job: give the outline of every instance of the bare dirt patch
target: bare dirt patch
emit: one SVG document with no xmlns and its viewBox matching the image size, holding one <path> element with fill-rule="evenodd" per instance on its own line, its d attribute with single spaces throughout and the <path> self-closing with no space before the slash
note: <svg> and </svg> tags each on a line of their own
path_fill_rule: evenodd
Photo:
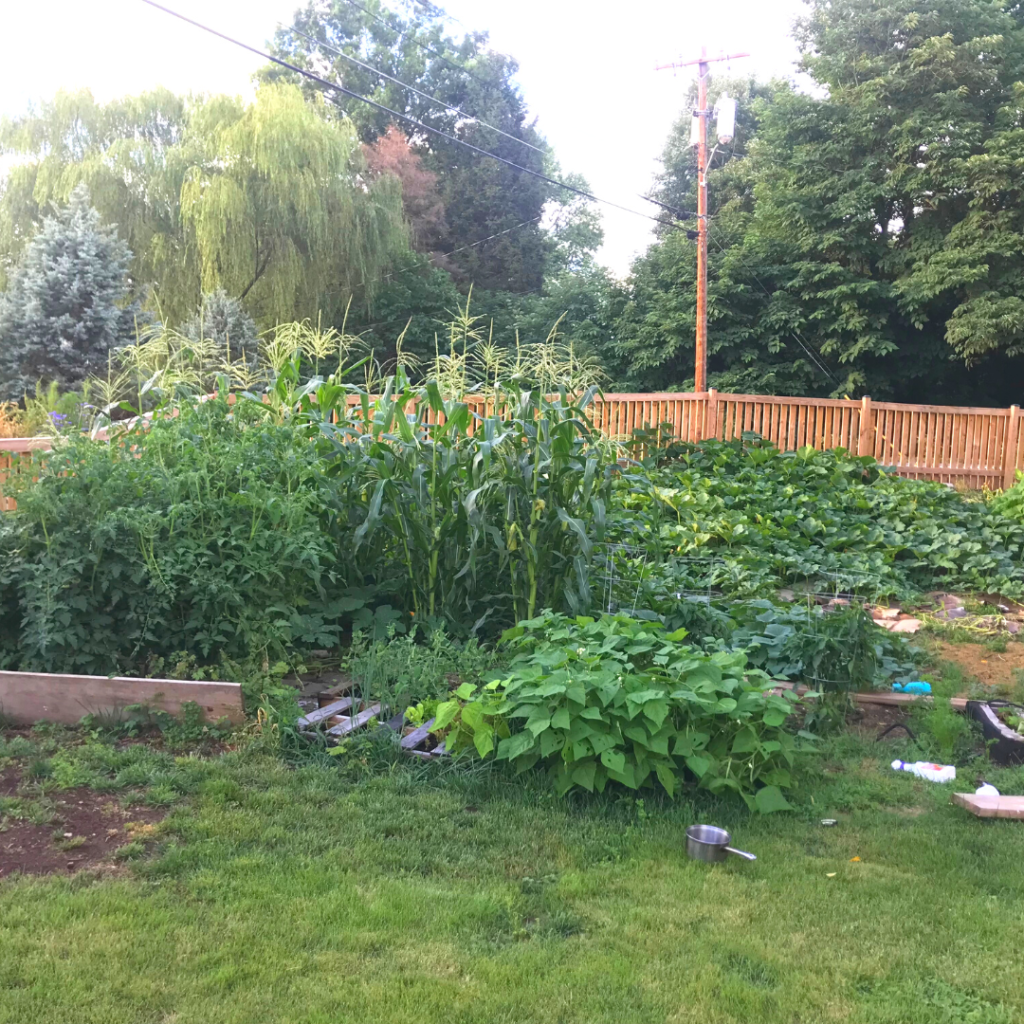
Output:
<svg viewBox="0 0 1024 1024">
<path fill-rule="evenodd" d="M 108 869 L 114 867 L 116 850 L 131 843 L 152 838 L 156 825 L 166 814 L 164 809 L 136 806 L 123 807 L 110 793 L 100 793 L 84 788 L 63 791 L 40 801 L 21 786 L 17 770 L 8 768 L 0 776 L 0 796 L 32 800 L 38 812 L 29 818 L 8 814 L 0 817 L 0 878 L 15 874 L 69 874 L 88 869 Z M 44 824 L 38 820 L 42 815 L 49 818 Z"/>
<path fill-rule="evenodd" d="M 901 726 L 908 725 L 910 717 L 908 712 L 902 708 L 885 705 L 863 704 L 858 706 L 848 715 L 847 724 L 851 730 L 867 738 L 874 738 L 891 728 L 884 739 L 905 740 L 908 734 Z"/>
<path fill-rule="evenodd" d="M 994 652 L 983 644 L 965 643 L 954 644 L 940 641 L 936 644 L 937 659 L 957 663 L 968 678 L 994 688 L 1011 686 L 1016 682 L 1016 673 L 1024 673 L 1024 643 L 1009 642 L 1005 652 L 999 653 Z"/>
</svg>

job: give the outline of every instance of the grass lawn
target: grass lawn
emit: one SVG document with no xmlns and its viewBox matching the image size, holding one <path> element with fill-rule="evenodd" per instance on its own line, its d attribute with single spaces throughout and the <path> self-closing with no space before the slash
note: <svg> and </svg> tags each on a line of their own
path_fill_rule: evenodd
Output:
<svg viewBox="0 0 1024 1024">
<path fill-rule="evenodd" d="M 798 813 L 755 819 L 731 805 L 641 804 L 630 799 L 560 802 L 542 786 L 493 774 L 445 777 L 402 763 L 382 775 L 353 780 L 332 763 L 292 769 L 266 754 L 229 753 L 212 761 L 61 745 L 47 762 L 22 740 L 0 746 L 0 767 L 21 765 L 30 779 L 7 812 L 25 814 L 68 785 L 128 786 L 171 810 L 141 858 L 114 872 L 0 879 L 0 1023 L 97 1022 L 445 1022 L 862 1022 L 866 1024 L 1004 1024 L 1024 1019 L 1024 980 L 1018 948 L 1024 923 L 1024 824 L 976 819 L 949 805 L 949 789 L 890 772 L 888 761 L 912 749 L 848 734 L 831 745 L 801 790 Z M 682 830 L 697 818 L 725 825 L 759 860 L 712 866 L 685 859 Z M 1004 791 L 1024 791 L 1024 771 L 990 773 Z M 819 825 L 827 815 L 841 819 L 836 828 Z"/>
</svg>

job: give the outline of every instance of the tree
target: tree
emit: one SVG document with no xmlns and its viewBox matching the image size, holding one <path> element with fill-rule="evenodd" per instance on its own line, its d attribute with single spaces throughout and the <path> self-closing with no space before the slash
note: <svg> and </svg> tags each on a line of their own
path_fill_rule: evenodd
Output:
<svg viewBox="0 0 1024 1024">
<path fill-rule="evenodd" d="M 229 353 L 232 359 L 240 358 L 250 361 L 255 360 L 258 344 L 258 335 L 255 322 L 246 312 L 238 299 L 228 295 L 223 289 L 204 295 L 201 307 L 182 325 L 182 334 L 193 342 L 212 341 L 219 351 Z"/>
<path fill-rule="evenodd" d="M 132 255 L 112 226 L 103 226 L 97 211 L 91 206 L 88 188 L 81 183 L 73 190 L 68 207 L 45 219 L 39 232 L 28 244 L 0 301 L 0 387 L 4 398 L 19 398 L 37 381 L 68 387 L 84 381 L 89 375 L 106 371 L 109 351 L 132 341 L 135 335 L 138 304 L 127 302 L 131 287 L 128 270 Z"/>
<path fill-rule="evenodd" d="M 419 7 L 405 19 L 372 0 L 361 8 L 338 0 L 315 0 L 296 13 L 292 26 L 277 32 L 274 54 L 336 81 L 390 109 L 533 171 L 550 171 L 547 145 L 527 119 L 526 103 L 512 79 L 518 68 L 514 60 L 489 48 L 486 34 L 470 33 L 457 42 L 444 33 L 443 19 L 428 7 Z M 452 272 L 468 288 L 536 293 L 542 286 L 549 243 L 539 223 L 533 223 L 553 194 L 553 186 L 432 134 L 402 125 L 414 151 L 422 157 L 423 166 L 437 175 L 448 228 L 438 239 L 439 248 L 459 251 L 451 257 Z M 361 140 L 370 146 L 390 131 L 393 117 L 359 101 L 339 95 L 333 101 L 355 124 Z M 420 90 L 422 97 L 331 52 L 337 50 Z M 525 226 L 483 248 L 473 244 L 526 222 Z M 264 72 L 266 79 L 291 78 L 293 74 L 274 66 Z M 322 88 L 303 79 L 302 87 L 311 93 Z M 470 118 L 457 113 L 442 104 L 470 113 Z"/>
<path fill-rule="evenodd" d="M 252 104 L 220 96 L 179 101 L 163 92 L 99 107 L 88 93 L 65 94 L 24 117 L 0 123 L 0 151 L 18 157 L 0 194 L 0 252 L 15 257 L 52 201 L 64 202 L 77 183 L 88 182 L 103 218 L 119 223 L 123 238 L 134 240 L 133 278 L 151 285 L 162 320 L 177 326 L 198 307 L 202 294 L 222 288 L 241 299 L 248 313 L 264 325 L 344 310 L 350 297 L 367 302 L 378 279 L 394 259 L 409 253 L 399 184 L 391 175 L 368 177 L 354 126 L 317 96 L 306 99 L 296 87 L 280 83 L 261 85 Z"/>
<path fill-rule="evenodd" d="M 420 251 L 436 251 L 447 231 L 444 206 L 438 190 L 438 175 L 423 167 L 421 157 L 410 147 L 408 137 L 393 123 L 384 134 L 379 136 L 372 144 L 364 144 L 363 149 L 368 171 L 372 175 L 390 174 L 400 182 L 404 215 L 409 226 L 413 247 Z"/>
<path fill-rule="evenodd" d="M 712 174 L 710 325 L 711 368 L 727 374 L 756 369 L 794 386 L 802 376 L 810 393 L 859 394 L 910 401 L 1004 404 L 1017 399 L 1015 358 L 1024 353 L 1024 214 L 1021 191 L 1024 145 L 1024 17 L 1019 6 L 991 0 L 815 0 L 799 30 L 803 69 L 818 87 L 812 96 L 781 85 L 753 99 L 747 153 Z M 658 252 L 639 262 L 617 342 L 636 370 L 671 365 L 672 351 L 661 339 L 690 337 L 681 250 L 676 261 L 683 295 L 670 296 L 672 252 Z M 679 202 L 688 196 L 692 172 L 671 167 L 668 186 Z M 676 132 L 667 154 L 683 151 L 682 132 Z"/>
</svg>

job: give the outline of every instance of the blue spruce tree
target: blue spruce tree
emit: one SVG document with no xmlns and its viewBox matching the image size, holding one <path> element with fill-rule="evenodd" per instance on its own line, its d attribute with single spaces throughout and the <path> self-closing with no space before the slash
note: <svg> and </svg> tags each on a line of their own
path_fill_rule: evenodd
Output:
<svg viewBox="0 0 1024 1024">
<path fill-rule="evenodd" d="M 134 340 L 138 303 L 128 303 L 130 249 L 118 238 L 115 227 L 102 225 L 97 211 L 92 207 L 87 187 L 82 183 L 74 189 L 68 206 L 45 220 L 38 234 L 31 240 L 0 301 L 0 399 L 19 399 L 35 382 L 56 382 L 62 389 L 77 385 L 93 374 L 105 373 L 109 351 Z"/>
</svg>

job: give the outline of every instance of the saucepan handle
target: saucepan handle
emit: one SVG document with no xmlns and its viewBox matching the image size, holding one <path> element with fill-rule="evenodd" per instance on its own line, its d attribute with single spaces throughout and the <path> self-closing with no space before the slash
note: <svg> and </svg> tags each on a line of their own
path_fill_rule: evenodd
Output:
<svg viewBox="0 0 1024 1024">
<path fill-rule="evenodd" d="M 749 861 L 756 861 L 757 857 L 751 853 L 734 848 L 730 846 L 723 847 L 726 851 L 726 852 L 734 854 L 743 858 Z"/>
</svg>

